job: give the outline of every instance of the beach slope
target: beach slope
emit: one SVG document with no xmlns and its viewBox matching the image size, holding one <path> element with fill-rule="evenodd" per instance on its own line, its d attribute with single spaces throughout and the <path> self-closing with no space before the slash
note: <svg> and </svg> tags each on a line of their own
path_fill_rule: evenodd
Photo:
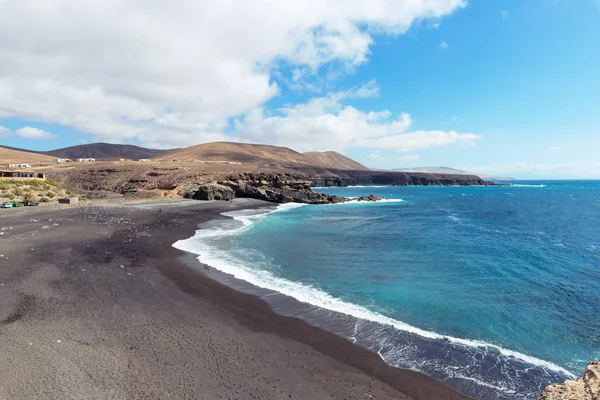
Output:
<svg viewBox="0 0 600 400">
<path fill-rule="evenodd" d="M 299 320 L 276 315 L 260 298 L 232 290 L 187 266 L 182 260 L 191 256 L 171 247 L 173 242 L 193 236 L 198 224 L 219 217 L 221 212 L 242 208 L 265 207 L 267 203 L 251 200 L 218 203 L 179 200 L 92 204 L 62 208 L 55 206 L 0 211 L 0 343 L 0 398 L 59 399 L 288 399 L 464 399 L 443 383 L 420 374 L 389 367 L 375 354 L 359 347 L 342 338 L 312 327 Z"/>
</svg>

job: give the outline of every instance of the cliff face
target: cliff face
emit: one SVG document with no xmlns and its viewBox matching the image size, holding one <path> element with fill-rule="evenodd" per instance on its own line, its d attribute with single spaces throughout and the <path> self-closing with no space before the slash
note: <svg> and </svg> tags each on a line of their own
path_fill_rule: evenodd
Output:
<svg viewBox="0 0 600 400">
<path fill-rule="evenodd" d="M 315 173 L 309 174 L 313 186 L 322 187 L 340 187 L 362 185 L 362 186 L 373 185 L 416 186 L 456 186 L 493 185 L 474 175 L 461 175 L 418 173 L 392 172 L 380 171 L 337 171 L 333 174 L 321 174 Z"/>
<path fill-rule="evenodd" d="M 319 204 L 345 201 L 338 197 L 315 193 L 310 189 L 312 186 L 335 187 L 357 185 L 406 185 L 429 186 L 436 185 L 451 186 L 488 185 L 480 177 L 469 175 L 454 175 L 376 171 L 344 171 L 317 169 L 306 169 L 298 170 L 250 167 L 245 165 L 230 165 L 190 163 L 98 163 L 93 165 L 70 165 L 62 167 L 51 168 L 45 171 L 49 179 L 56 180 L 68 189 L 84 193 L 92 197 L 98 192 L 134 193 L 135 197 L 175 197 L 183 195 L 194 198 L 218 198 L 226 200 L 232 197 L 249 197 L 277 202 L 294 202 Z M 210 184 L 217 184 L 231 189 L 205 186 Z M 201 185 L 203 192 L 199 192 Z"/>
<path fill-rule="evenodd" d="M 565 381 L 564 384 L 557 384 L 548 386 L 538 398 L 538 400 L 600 400 L 600 361 L 589 363 L 583 376 L 579 379 L 575 381 Z"/>
<path fill-rule="evenodd" d="M 301 174 L 285 173 L 243 173 L 224 176 L 215 183 L 186 185 L 181 192 L 183 197 L 207 200 L 230 200 L 234 198 L 252 198 L 279 203 L 293 202 L 311 204 L 320 204 L 339 203 L 349 200 L 342 197 L 327 195 L 313 192 L 310 187 L 311 181 Z M 364 199 L 364 201 L 373 201 L 378 198 Z"/>
</svg>

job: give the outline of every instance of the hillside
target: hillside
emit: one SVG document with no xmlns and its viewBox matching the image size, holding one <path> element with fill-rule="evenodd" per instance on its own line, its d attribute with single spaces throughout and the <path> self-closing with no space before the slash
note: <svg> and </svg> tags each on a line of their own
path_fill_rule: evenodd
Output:
<svg viewBox="0 0 600 400">
<path fill-rule="evenodd" d="M 53 157 L 73 159 L 80 158 L 93 158 L 105 161 L 116 160 L 120 158 L 124 158 L 136 160 L 141 159 L 148 159 L 161 155 L 174 150 L 164 150 L 150 149 L 132 145 L 128 145 L 104 143 L 94 143 L 90 144 L 78 145 L 65 148 L 48 151 L 42 153 Z"/>
<path fill-rule="evenodd" d="M 19 150 L 2 146 L 0 146 L 0 164 L 22 163 L 35 164 L 45 164 L 52 163 L 53 157 L 47 155 L 31 152 Z"/>
<path fill-rule="evenodd" d="M 332 151 L 328 151 L 326 152 L 309 152 L 303 153 L 313 164 L 324 168 L 328 168 L 340 170 L 370 170 L 367 167 L 339 153 Z"/>
<path fill-rule="evenodd" d="M 288 148 L 275 146 L 225 142 L 216 142 L 212 143 L 207 143 L 176 150 L 155 158 L 153 160 L 162 161 L 189 161 L 228 162 L 239 162 L 245 164 L 265 164 L 288 165 L 311 165 L 311 160 L 304 155 Z"/>
<path fill-rule="evenodd" d="M 476 174 L 469 172 L 457 169 L 446 167 L 417 167 L 415 168 L 403 168 L 395 169 L 392 171 L 407 172 L 418 172 L 429 173 L 444 174 L 467 175 L 476 175 L 486 180 L 515 180 L 511 177 L 504 177 L 482 174 Z"/>
</svg>

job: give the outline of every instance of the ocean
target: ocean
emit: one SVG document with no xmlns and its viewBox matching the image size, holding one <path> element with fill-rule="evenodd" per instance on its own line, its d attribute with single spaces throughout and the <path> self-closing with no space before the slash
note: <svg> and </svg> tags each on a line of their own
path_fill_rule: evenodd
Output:
<svg viewBox="0 0 600 400">
<path fill-rule="evenodd" d="M 318 188 L 314 190 L 347 197 L 375 194 L 388 199 L 384 202 L 305 206 L 288 204 L 273 208 L 225 213 L 228 219 L 215 221 L 197 231 L 195 237 L 175 243 L 175 247 L 197 254 L 200 261 L 227 275 L 262 289 L 256 291 L 279 313 L 302 318 L 311 324 L 333 332 L 378 353 L 387 364 L 422 372 L 444 381 L 465 394 L 481 399 L 534 399 L 546 385 L 580 376 L 588 362 L 600 359 L 600 181 L 537 181 L 515 182 L 503 187 L 374 187 Z"/>
</svg>

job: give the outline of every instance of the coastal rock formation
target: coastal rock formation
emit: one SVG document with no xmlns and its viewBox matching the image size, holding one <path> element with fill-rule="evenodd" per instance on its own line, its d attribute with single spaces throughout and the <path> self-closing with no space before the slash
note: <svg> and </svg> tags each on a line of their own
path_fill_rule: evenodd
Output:
<svg viewBox="0 0 600 400">
<path fill-rule="evenodd" d="M 312 204 L 325 204 L 345 202 L 346 198 L 313 192 L 310 187 L 311 181 L 301 174 L 285 173 L 243 173 L 239 174 L 232 174 L 216 182 L 220 185 L 231 188 L 237 197 L 248 198 L 252 198 L 279 203 L 285 203 L 292 202 Z"/>
<path fill-rule="evenodd" d="M 185 198 L 191 198 L 199 200 L 231 200 L 235 198 L 251 198 L 278 203 L 286 203 L 291 202 L 311 204 L 329 204 L 346 202 L 352 199 L 313 192 L 310 186 L 311 182 L 304 175 L 289 173 L 240 173 L 226 176 L 214 183 L 194 184 L 187 184 L 182 186 L 179 191 L 180 195 Z M 370 202 L 382 200 L 380 196 L 370 195 L 351 200 Z"/>
<path fill-rule="evenodd" d="M 548 386 L 538 398 L 538 400 L 600 400 L 600 361 L 593 362 L 588 365 L 582 377 L 575 381 L 566 381 L 562 384 L 556 384 Z"/>
<path fill-rule="evenodd" d="M 186 185 L 181 189 L 180 194 L 185 198 L 192 198 L 198 200 L 215 200 L 230 201 L 235 198 L 235 193 L 230 187 L 213 183 L 208 184 L 194 185 Z"/>
<path fill-rule="evenodd" d="M 371 195 L 367 196 L 362 196 L 355 200 L 359 201 L 370 202 L 374 202 L 384 200 L 382 197 L 374 195 Z"/>
<path fill-rule="evenodd" d="M 382 171 L 331 171 L 332 173 L 326 174 L 319 171 L 306 171 L 311 178 L 312 186 L 321 187 L 335 187 L 379 185 L 408 186 L 479 186 L 494 185 L 493 183 L 487 182 L 475 175 L 442 174 L 420 173 L 413 173 Z"/>
</svg>

